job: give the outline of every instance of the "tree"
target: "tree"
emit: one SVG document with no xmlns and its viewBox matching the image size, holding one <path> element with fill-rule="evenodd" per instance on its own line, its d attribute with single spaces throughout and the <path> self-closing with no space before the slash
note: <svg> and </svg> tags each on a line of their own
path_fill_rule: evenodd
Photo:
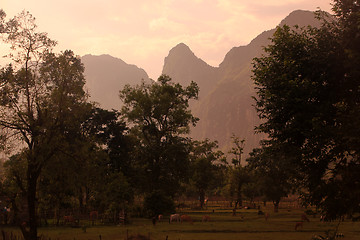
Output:
<svg viewBox="0 0 360 240">
<path fill-rule="evenodd" d="M 217 142 L 211 142 L 208 138 L 203 141 L 194 141 L 192 144 L 190 170 L 191 174 L 190 181 L 195 187 L 199 196 L 200 208 L 203 208 L 205 199 L 205 194 L 212 190 L 213 190 L 220 186 L 222 178 L 223 178 L 221 169 L 225 161 L 224 154 L 220 151 L 215 151 L 215 148 L 218 148 Z"/>
<path fill-rule="evenodd" d="M 232 162 L 233 166 L 230 166 L 228 170 L 229 183 L 228 185 L 229 189 L 229 194 L 231 198 L 231 205 L 234 198 L 235 200 L 235 207 L 236 209 L 238 205 L 241 206 L 243 198 L 242 197 L 242 188 L 244 184 L 248 183 L 249 179 L 249 174 L 246 168 L 241 165 L 242 156 L 244 147 L 245 141 L 244 139 L 240 140 L 239 138 L 234 135 L 232 136 L 234 147 L 233 145 L 232 149 L 228 152 L 234 155 L 232 159 Z"/>
<path fill-rule="evenodd" d="M 121 118 L 121 113 L 115 110 L 110 111 L 99 108 L 93 108 L 91 114 L 83 125 L 83 130 L 87 137 L 91 141 L 103 149 L 109 157 L 109 165 L 112 170 L 117 172 L 121 171 L 125 176 L 129 177 L 133 176 L 133 172 L 130 154 L 132 150 L 132 138 L 127 134 L 129 129 Z"/>
<path fill-rule="evenodd" d="M 83 187 L 87 189 L 86 193 L 81 196 L 85 195 L 92 199 L 90 207 L 107 213 L 113 216 L 118 216 L 121 210 L 125 211 L 128 205 L 133 199 L 133 188 L 135 171 L 130 155 L 132 140 L 127 133 L 128 129 L 119 112 L 115 110 L 110 111 L 95 107 L 86 121 L 82 126 L 82 130 L 84 135 L 84 142 L 88 142 L 89 148 L 87 151 L 89 156 L 88 159 L 93 159 L 88 163 L 91 170 L 90 175 L 87 171 L 84 175 L 88 177 L 92 175 L 93 177 L 87 180 Z M 113 218 L 116 223 L 119 219 Z"/>
<path fill-rule="evenodd" d="M 257 174 L 258 173 L 247 166 L 248 174 L 249 178 L 247 182 L 242 187 L 242 194 L 245 198 L 249 200 L 251 206 L 255 206 L 255 198 L 263 197 L 262 196 L 262 190 L 261 186 L 260 181 L 261 176 Z"/>
<path fill-rule="evenodd" d="M 193 81 L 188 87 L 184 88 L 179 84 L 172 83 L 170 77 L 163 75 L 159 77 L 157 82 L 147 83 L 144 82 L 140 85 L 133 87 L 126 85 L 120 93 L 120 97 L 124 104 L 122 113 L 132 127 L 130 131 L 136 140 L 135 149 L 132 154 L 136 162 L 138 179 L 138 188 L 144 192 L 150 194 L 155 191 L 163 191 L 163 193 L 173 197 L 179 187 L 181 181 L 187 178 L 188 174 L 189 158 L 189 140 L 185 136 L 189 131 L 190 125 L 196 125 L 197 119 L 191 113 L 189 109 L 189 100 L 198 98 L 198 87 Z"/>
<path fill-rule="evenodd" d="M 306 202 L 317 206 L 331 219 L 360 211 L 359 206 L 360 192 L 359 177 L 354 172 L 360 167 L 359 150 L 360 136 L 358 131 L 360 98 L 360 72 L 358 67 L 360 62 L 360 37 L 358 33 L 359 13 L 360 6 L 358 1 L 335 0 L 333 9 L 335 13 L 334 18 L 322 17 L 324 23 L 321 28 L 292 29 L 287 26 L 278 28 L 272 39 L 272 44 L 264 49 L 267 55 L 254 59 L 253 78 L 257 87 L 256 107 L 260 117 L 265 121 L 257 129 L 269 135 L 270 143 L 283 152 L 280 161 L 288 161 L 300 175 L 296 178 L 306 191 L 302 193 Z M 320 17 L 325 13 L 319 12 Z"/>
<path fill-rule="evenodd" d="M 26 196 L 28 211 L 28 223 L 29 229 L 19 223 L 25 239 L 37 240 L 37 216 L 36 211 L 37 205 L 36 196 L 38 184 L 38 180 L 42 170 L 62 147 L 72 138 L 71 134 L 73 129 L 79 128 L 83 112 L 87 111 L 86 95 L 83 89 L 84 84 L 83 67 L 80 60 L 70 51 L 66 51 L 60 54 L 51 54 L 51 49 L 57 43 L 47 37 L 47 33 L 40 33 L 36 31 L 35 19 L 27 12 L 23 12 L 7 22 L 1 21 L 1 27 L 4 41 L 10 44 L 14 53 L 9 54 L 14 63 L 1 70 L 0 77 L 0 126 L 7 134 L 7 141 L 12 137 L 18 147 L 14 150 L 22 151 L 26 164 L 26 171 L 24 185 L 20 186 Z"/>
<path fill-rule="evenodd" d="M 266 141 L 262 144 L 262 148 L 254 149 L 250 154 L 250 156 L 247 160 L 249 169 L 250 169 L 256 174 L 257 178 L 257 184 L 261 193 L 263 194 L 265 200 L 272 201 L 274 206 L 274 212 L 278 212 L 278 208 L 282 197 L 286 197 L 294 187 L 293 180 L 295 177 L 296 173 L 293 168 L 293 166 L 289 164 L 290 162 L 285 159 L 283 154 L 285 150 L 278 147 L 274 144 L 270 144 Z"/>
<path fill-rule="evenodd" d="M 245 144 L 245 139 L 241 139 L 240 141 L 239 137 L 238 137 L 233 134 L 231 138 L 232 138 L 234 146 L 233 146 L 229 152 L 229 153 L 233 154 L 232 163 L 234 166 L 238 166 L 242 164 L 241 163 L 243 151 Z"/>
</svg>

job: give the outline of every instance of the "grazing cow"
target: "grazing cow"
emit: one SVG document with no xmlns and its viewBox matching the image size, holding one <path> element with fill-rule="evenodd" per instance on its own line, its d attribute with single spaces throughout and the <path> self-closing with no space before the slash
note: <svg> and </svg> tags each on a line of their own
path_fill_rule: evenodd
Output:
<svg viewBox="0 0 360 240">
<path fill-rule="evenodd" d="M 92 223 L 93 226 L 94 224 L 94 223 L 98 218 L 98 211 L 91 211 L 89 215 L 90 219 L 90 220 Z"/>
<path fill-rule="evenodd" d="M 299 230 L 297 229 L 300 228 L 302 229 L 303 227 L 303 222 L 296 222 L 295 227 L 295 231 Z"/>
<path fill-rule="evenodd" d="M 301 220 L 304 221 L 310 222 L 310 221 L 306 215 L 307 214 L 302 214 L 301 216 Z"/>
<path fill-rule="evenodd" d="M 206 215 L 202 217 L 202 222 L 209 222 L 210 220 L 210 216 Z"/>
<path fill-rule="evenodd" d="M 189 223 L 193 224 L 193 221 L 191 217 L 187 215 L 181 215 L 181 223 L 185 221 L 187 222 L 191 222 Z"/>
<path fill-rule="evenodd" d="M 171 216 L 170 214 L 169 223 L 170 223 L 174 221 L 179 222 L 180 222 L 180 215 L 178 214 L 172 214 Z"/>
</svg>

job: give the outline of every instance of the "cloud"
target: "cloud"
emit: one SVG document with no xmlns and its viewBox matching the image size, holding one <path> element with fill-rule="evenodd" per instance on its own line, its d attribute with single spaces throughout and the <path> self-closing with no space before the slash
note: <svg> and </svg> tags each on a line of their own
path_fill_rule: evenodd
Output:
<svg viewBox="0 0 360 240">
<path fill-rule="evenodd" d="M 161 18 L 154 19 L 150 21 L 149 26 L 150 30 L 155 31 L 160 31 L 158 30 L 165 31 L 169 31 L 177 33 L 186 31 L 186 26 L 180 23 L 170 20 L 169 19 L 165 17 L 161 17 Z"/>
</svg>

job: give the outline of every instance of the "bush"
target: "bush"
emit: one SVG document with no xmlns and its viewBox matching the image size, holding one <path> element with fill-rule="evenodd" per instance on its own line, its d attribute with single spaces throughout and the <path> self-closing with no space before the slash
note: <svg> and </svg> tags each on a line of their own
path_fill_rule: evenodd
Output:
<svg viewBox="0 0 360 240">
<path fill-rule="evenodd" d="M 145 213 L 146 211 L 148 217 L 151 217 L 156 216 L 160 214 L 169 214 L 175 212 L 175 207 L 173 199 L 165 194 L 164 192 L 157 190 L 147 195 L 144 200 L 144 205 Z"/>
</svg>

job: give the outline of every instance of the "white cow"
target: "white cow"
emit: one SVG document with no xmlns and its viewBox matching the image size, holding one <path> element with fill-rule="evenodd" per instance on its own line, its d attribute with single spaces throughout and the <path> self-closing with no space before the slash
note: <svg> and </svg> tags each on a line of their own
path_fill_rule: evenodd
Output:
<svg viewBox="0 0 360 240">
<path fill-rule="evenodd" d="M 180 215 L 178 214 L 172 214 L 171 216 L 170 214 L 169 223 L 170 223 L 174 221 L 179 222 L 180 222 Z"/>
</svg>

